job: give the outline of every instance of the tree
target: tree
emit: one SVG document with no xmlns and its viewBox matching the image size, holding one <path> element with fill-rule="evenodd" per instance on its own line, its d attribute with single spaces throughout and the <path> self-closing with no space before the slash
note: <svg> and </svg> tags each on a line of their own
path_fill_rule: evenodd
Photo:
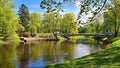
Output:
<svg viewBox="0 0 120 68">
<path fill-rule="evenodd" d="M 43 16 L 42 24 L 41 28 L 42 26 L 42 32 L 49 33 L 53 33 L 58 30 L 59 30 L 59 25 L 62 18 L 61 15 L 58 15 L 56 18 L 54 13 L 45 13 Z"/>
<path fill-rule="evenodd" d="M 28 27 L 30 23 L 30 19 L 28 7 L 27 9 L 26 5 L 22 4 L 18 12 L 22 26 L 25 28 L 25 31 L 28 31 Z"/>
<path fill-rule="evenodd" d="M 16 6 L 15 5 L 12 0 L 3 0 L 5 1 L 1 0 L 3 1 L 0 0 L 0 33 L 3 34 L 4 40 L 8 41 L 6 40 L 13 40 L 11 41 L 15 40 L 19 40 L 18 39 L 16 32 L 17 28 L 16 29 L 17 24 L 15 16 L 15 14 L 12 9 Z"/>
<path fill-rule="evenodd" d="M 89 26 L 87 27 L 87 29 L 86 29 L 86 33 L 97 33 L 98 34 L 98 33 L 102 33 L 102 30 L 105 30 L 103 28 L 101 28 L 101 25 L 102 23 L 98 23 L 98 22 L 92 22 L 91 24 L 89 24 Z M 102 29 L 102 30 L 101 30 Z"/>
<path fill-rule="evenodd" d="M 105 30 L 100 27 L 102 27 L 103 19 L 104 21 L 103 14 L 100 13 L 94 17 L 93 21 L 90 22 L 90 26 L 89 24 L 86 32 L 91 33 L 102 33 L 102 30 Z"/>
<path fill-rule="evenodd" d="M 29 26 L 29 30 L 31 33 L 35 33 L 40 32 L 41 28 L 41 17 L 42 15 L 38 13 L 31 13 L 30 16 L 31 22 Z"/>
<path fill-rule="evenodd" d="M 113 32 L 114 30 L 114 25 L 113 27 L 114 24 L 112 16 L 110 11 L 106 12 L 104 12 L 104 23 L 102 24 L 102 28 L 104 28 L 102 32 L 105 33 L 109 32 Z"/>
<path fill-rule="evenodd" d="M 82 14 L 89 15 L 90 12 L 91 14 L 92 12 L 93 16 L 89 17 L 88 21 L 92 21 L 95 16 L 101 11 L 107 2 L 108 1 L 110 0 L 79 0 L 81 1 L 75 0 L 58 0 L 60 1 L 56 0 L 42 0 L 40 4 L 40 6 L 42 9 L 46 9 L 47 12 L 56 12 L 54 13 L 61 11 L 63 11 L 62 5 L 68 2 L 72 2 L 74 4 L 77 2 L 79 2 L 80 7 L 80 11 L 78 15 L 78 19 L 82 18 L 80 17 L 84 15 Z"/>
<path fill-rule="evenodd" d="M 78 31 L 76 30 L 78 30 L 76 26 L 74 25 L 75 23 L 75 15 L 72 13 L 68 13 L 64 15 L 63 18 L 62 22 L 60 26 L 60 31 L 64 33 L 77 33 Z"/>
<path fill-rule="evenodd" d="M 53 33 L 54 29 L 55 29 L 54 26 L 54 22 L 55 18 L 53 13 L 46 13 L 43 15 L 42 26 L 42 32 L 49 33 Z"/>
<path fill-rule="evenodd" d="M 114 28 L 115 36 L 119 35 L 118 34 L 118 33 L 120 26 L 120 14 L 119 16 L 120 12 L 120 0 L 115 0 L 111 2 L 115 5 L 114 6 L 111 10 L 110 8 L 111 13 L 112 11 L 114 23 Z"/>
<path fill-rule="evenodd" d="M 25 31 L 24 27 L 22 25 L 20 20 L 19 15 L 15 15 L 17 16 L 15 17 L 16 21 L 15 21 L 17 24 L 17 31 L 16 29 L 17 34 L 18 34 Z"/>
<path fill-rule="evenodd" d="M 117 36 L 120 28 L 120 14 L 119 16 L 120 12 L 120 1 L 118 0 L 112 0 L 108 8 L 109 10 L 108 11 L 104 13 L 104 25 L 103 23 L 104 27 L 105 29 L 106 27 L 106 31 L 111 32 L 115 31 L 114 32 L 114 35 Z M 111 4 L 112 4 L 112 5 L 111 6 Z"/>
</svg>

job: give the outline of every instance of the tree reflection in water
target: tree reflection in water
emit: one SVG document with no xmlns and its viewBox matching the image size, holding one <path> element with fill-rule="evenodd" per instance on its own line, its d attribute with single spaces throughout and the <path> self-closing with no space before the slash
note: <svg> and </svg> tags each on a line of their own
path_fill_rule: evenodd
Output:
<svg viewBox="0 0 120 68">
<path fill-rule="evenodd" d="M 85 55 L 91 54 L 90 53 L 94 50 L 99 50 L 100 47 L 92 46 L 91 46 L 87 44 L 82 44 L 74 42 L 75 43 L 68 41 L 61 41 L 63 42 L 57 41 L 59 42 L 55 41 L 41 41 L 39 42 L 34 42 L 26 43 L 22 43 L 18 45 L 19 44 L 5 45 L 1 45 L 0 48 L 0 68 L 43 68 L 45 65 L 55 63 L 60 63 L 66 60 L 74 59 L 76 57 L 81 57 L 81 54 L 83 57 L 83 54 L 81 53 L 85 53 Z M 86 50 L 88 51 L 83 51 Z M 88 49 L 85 49 L 86 48 Z"/>
<path fill-rule="evenodd" d="M 16 49 L 16 45 L 12 44 L 13 45 L 0 45 L 0 68 L 15 68 L 17 63 L 14 63 L 15 57 L 17 52 Z"/>
</svg>

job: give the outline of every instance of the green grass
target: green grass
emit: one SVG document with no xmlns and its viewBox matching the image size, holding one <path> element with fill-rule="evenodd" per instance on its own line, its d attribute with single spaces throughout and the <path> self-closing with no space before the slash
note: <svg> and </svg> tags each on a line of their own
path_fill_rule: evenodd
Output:
<svg viewBox="0 0 120 68">
<path fill-rule="evenodd" d="M 52 64 L 45 67 L 46 68 L 120 68 L 120 40 L 116 40 L 118 41 L 113 42 L 111 47 L 108 48 L 99 52 L 92 54 L 91 55 L 80 58 L 73 60 L 66 61 L 60 64 Z"/>
<path fill-rule="evenodd" d="M 53 33 L 40 33 L 39 32 L 38 37 L 53 37 Z"/>
<path fill-rule="evenodd" d="M 61 36 L 59 35 L 57 36 L 59 40 L 66 40 Z"/>
<path fill-rule="evenodd" d="M 111 38 L 112 43 L 113 42 L 120 39 L 120 36 L 117 37 L 113 38 L 115 37 Z"/>
<path fill-rule="evenodd" d="M 70 39 L 76 39 L 74 40 L 78 39 L 85 40 L 87 38 L 84 36 L 71 36 Z"/>
</svg>

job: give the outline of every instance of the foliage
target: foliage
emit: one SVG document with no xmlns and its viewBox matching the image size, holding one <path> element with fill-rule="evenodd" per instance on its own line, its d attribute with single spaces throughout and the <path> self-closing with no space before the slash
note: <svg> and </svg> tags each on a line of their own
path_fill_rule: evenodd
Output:
<svg viewBox="0 0 120 68">
<path fill-rule="evenodd" d="M 52 33 L 53 32 L 55 28 L 54 27 L 55 18 L 53 13 L 45 13 L 43 18 L 42 25 L 42 32 L 48 33 Z"/>
<path fill-rule="evenodd" d="M 24 32 L 25 28 L 20 24 L 18 24 L 17 27 L 17 33 L 19 33 Z"/>
<path fill-rule="evenodd" d="M 85 33 L 87 28 L 85 27 L 81 27 L 81 26 L 78 28 L 78 32 L 81 33 Z"/>
<path fill-rule="evenodd" d="M 28 31 L 28 26 L 30 23 L 30 18 L 28 8 L 27 9 L 26 5 L 22 4 L 18 12 L 22 26 L 25 28 L 25 31 Z"/>
<path fill-rule="evenodd" d="M 53 33 L 55 31 L 59 30 L 59 24 L 62 18 L 61 15 L 58 14 L 58 16 L 56 18 L 54 13 L 46 13 L 43 15 L 43 19 L 41 24 L 43 25 L 41 26 L 42 30 L 41 28 L 42 32 L 47 33 Z"/>
<path fill-rule="evenodd" d="M 19 33 L 26 31 L 25 30 L 25 29 L 22 25 L 20 19 L 18 15 L 16 15 L 15 20 L 16 18 L 15 22 L 17 23 L 17 28 L 16 32 Z"/>
<path fill-rule="evenodd" d="M 6 0 L 2 1 L 4 0 L 0 1 L 0 33 L 3 34 L 4 39 L 9 39 L 7 38 L 15 39 L 13 38 L 12 38 L 16 33 L 17 27 L 16 28 L 17 24 L 15 17 L 15 14 L 12 10 L 14 7 L 15 6 L 12 0 Z M 16 38 L 18 37 L 16 36 L 15 36 Z M 12 37 L 11 37 L 11 36 L 12 36 Z"/>
<path fill-rule="evenodd" d="M 59 2 L 58 2 L 54 0 L 43 0 L 42 2 L 41 0 L 40 7 L 43 9 L 47 9 L 47 12 L 55 12 L 56 13 L 60 11 L 63 11 L 62 8 L 61 4 L 63 3 Z M 51 8 L 55 7 L 54 8 L 54 9 Z"/>
<path fill-rule="evenodd" d="M 4 36 L 3 40 L 6 41 L 11 41 L 12 42 L 19 41 L 18 35 L 13 33 L 14 34 L 10 33 L 12 34 L 8 34 Z"/>
<path fill-rule="evenodd" d="M 78 15 L 78 19 L 80 19 L 83 14 L 84 14 L 88 15 L 89 13 L 89 12 L 93 14 L 93 16 L 89 18 L 89 21 L 93 21 L 92 20 L 95 16 L 95 14 L 96 16 L 98 12 L 99 13 L 105 5 L 107 1 L 108 0 L 79 0 L 81 1 L 75 0 L 60 0 L 62 1 L 58 0 L 60 1 L 56 0 L 42 0 L 40 4 L 40 6 L 42 9 L 46 9 L 47 12 L 56 12 L 54 13 L 58 12 L 63 11 L 62 5 L 66 3 L 71 2 L 74 4 L 76 4 L 76 2 L 79 2 L 80 10 L 79 14 Z"/>
<path fill-rule="evenodd" d="M 97 22 L 93 22 L 95 23 L 91 23 L 87 28 L 86 33 L 101 33 L 101 24 Z M 103 28 L 103 30 L 104 30 L 104 29 Z"/>
<path fill-rule="evenodd" d="M 106 12 L 104 14 L 104 23 L 102 25 L 103 29 L 104 28 L 103 32 L 105 33 L 106 32 L 113 32 L 114 30 L 114 25 L 113 27 L 114 24 L 112 16 L 110 12 L 110 11 Z"/>
<path fill-rule="evenodd" d="M 64 15 L 63 18 L 63 19 L 60 25 L 60 31 L 64 33 L 77 33 L 78 31 L 77 26 L 75 26 L 75 15 L 72 13 L 68 13 Z"/>
<path fill-rule="evenodd" d="M 108 32 L 113 32 L 114 31 L 116 37 L 118 33 L 120 28 L 120 14 L 119 16 L 120 12 L 120 9 L 119 4 L 120 6 L 120 1 L 118 0 L 114 0 L 112 1 L 111 2 L 112 6 L 111 4 L 108 9 L 110 9 L 108 11 L 104 13 L 104 17 L 105 23 L 103 24 L 103 28 L 105 28 L 105 31 Z"/>
<path fill-rule="evenodd" d="M 29 32 L 34 33 L 39 33 L 41 29 L 40 26 L 41 28 L 41 14 L 37 13 L 31 13 L 30 16 L 31 22 L 29 26 L 28 25 L 29 29 Z"/>
<path fill-rule="evenodd" d="M 100 28 L 102 27 L 103 20 L 101 19 L 103 18 L 102 15 L 103 14 L 100 14 L 96 15 L 96 16 L 92 22 L 91 20 L 91 22 L 88 26 L 86 30 L 86 33 L 103 33 L 101 32 L 105 29 Z"/>
</svg>

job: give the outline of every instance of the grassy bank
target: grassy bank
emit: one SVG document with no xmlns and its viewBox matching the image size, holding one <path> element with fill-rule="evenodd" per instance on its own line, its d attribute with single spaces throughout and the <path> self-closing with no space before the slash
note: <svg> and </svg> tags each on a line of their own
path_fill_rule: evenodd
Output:
<svg viewBox="0 0 120 68">
<path fill-rule="evenodd" d="M 120 66 L 120 58 L 119 60 L 120 56 L 120 41 L 118 38 L 117 41 L 113 42 L 111 47 L 108 48 L 102 51 L 92 54 L 91 55 L 80 58 L 74 60 L 66 61 L 60 64 L 52 64 L 45 67 L 46 68 L 119 68 Z"/>
</svg>

